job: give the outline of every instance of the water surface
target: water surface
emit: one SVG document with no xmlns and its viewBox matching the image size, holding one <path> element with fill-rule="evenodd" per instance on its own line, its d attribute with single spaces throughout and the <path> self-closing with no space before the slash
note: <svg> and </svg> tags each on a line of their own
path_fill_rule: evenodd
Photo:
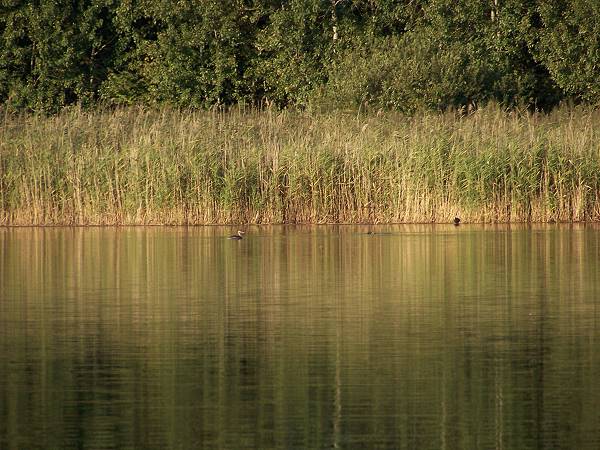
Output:
<svg viewBox="0 0 600 450">
<path fill-rule="evenodd" d="M 0 449 L 67 448 L 223 448 L 316 448 L 477 449 L 600 448 L 600 311 L 600 229 L 596 226 L 388 226 L 250 227 L 242 242 L 225 239 L 236 229 L 221 227 L 165 228 L 0 228 Z"/>
</svg>

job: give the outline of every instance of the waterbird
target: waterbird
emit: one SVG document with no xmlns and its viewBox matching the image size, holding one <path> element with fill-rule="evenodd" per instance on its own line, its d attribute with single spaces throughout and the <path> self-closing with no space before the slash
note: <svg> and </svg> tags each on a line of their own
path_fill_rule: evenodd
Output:
<svg viewBox="0 0 600 450">
<path fill-rule="evenodd" d="M 246 234 L 243 231 L 239 230 L 238 229 L 237 234 L 230 236 L 229 239 L 238 240 L 244 239 L 243 238 L 243 234 Z"/>
<path fill-rule="evenodd" d="M 460 224 L 460 220 L 462 220 L 458 217 L 455 217 L 454 220 L 454 225 L 457 226 Z"/>
</svg>

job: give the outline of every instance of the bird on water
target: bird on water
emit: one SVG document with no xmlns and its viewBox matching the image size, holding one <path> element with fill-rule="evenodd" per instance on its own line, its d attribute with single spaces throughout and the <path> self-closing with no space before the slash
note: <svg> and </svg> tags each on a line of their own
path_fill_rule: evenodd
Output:
<svg viewBox="0 0 600 450">
<path fill-rule="evenodd" d="M 246 234 L 243 231 L 239 230 L 238 229 L 237 234 L 230 236 L 229 239 L 238 240 L 244 239 L 243 238 L 243 234 Z"/>
<path fill-rule="evenodd" d="M 457 226 L 460 224 L 461 219 L 459 217 L 455 217 L 454 220 L 454 225 Z"/>
</svg>

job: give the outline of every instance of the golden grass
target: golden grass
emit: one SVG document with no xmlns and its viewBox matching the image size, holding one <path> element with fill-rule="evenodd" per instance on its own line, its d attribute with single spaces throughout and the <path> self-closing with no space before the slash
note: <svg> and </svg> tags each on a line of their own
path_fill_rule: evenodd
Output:
<svg viewBox="0 0 600 450">
<path fill-rule="evenodd" d="M 130 108 L 90 111 L 72 108 L 52 117 L 4 113 L 0 130 L 0 223 L 5 225 L 44 224 L 135 224 L 449 222 L 458 214 L 465 222 L 495 222 L 596 221 L 600 219 L 600 113 L 594 110 L 563 108 L 547 115 L 504 111 L 494 105 L 466 117 L 456 113 L 421 115 L 411 118 L 394 113 L 359 115 L 341 112 L 329 114 L 235 108 L 230 110 L 196 111 Z"/>
</svg>

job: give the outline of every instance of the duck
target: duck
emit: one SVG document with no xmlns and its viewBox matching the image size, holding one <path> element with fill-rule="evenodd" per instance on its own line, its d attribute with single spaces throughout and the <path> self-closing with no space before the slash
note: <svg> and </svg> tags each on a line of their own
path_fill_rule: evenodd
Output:
<svg viewBox="0 0 600 450">
<path fill-rule="evenodd" d="M 455 217 L 454 220 L 454 225 L 457 226 L 460 224 L 461 219 L 459 217 Z"/>
<path fill-rule="evenodd" d="M 238 229 L 237 234 L 228 237 L 230 238 L 228 239 L 239 240 L 243 239 L 243 234 L 245 234 L 246 233 Z"/>
</svg>

